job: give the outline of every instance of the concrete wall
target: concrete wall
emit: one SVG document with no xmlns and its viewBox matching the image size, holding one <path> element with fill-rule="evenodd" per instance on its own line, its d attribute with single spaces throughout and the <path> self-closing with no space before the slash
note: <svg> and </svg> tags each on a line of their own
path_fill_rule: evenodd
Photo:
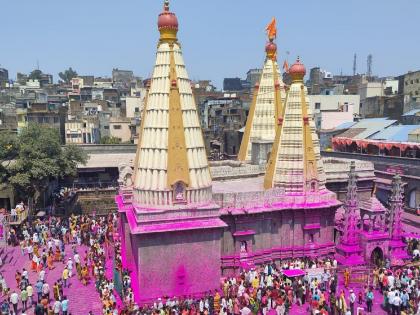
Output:
<svg viewBox="0 0 420 315">
<path fill-rule="evenodd" d="M 360 100 L 362 101 L 367 98 L 371 97 L 380 96 L 384 96 L 384 84 L 381 82 L 366 82 L 364 83 L 360 83 L 358 91 L 360 96 Z"/>
<path fill-rule="evenodd" d="M 325 130 L 334 129 L 340 125 L 347 122 L 351 122 L 355 119 L 354 118 L 353 106 L 349 104 L 348 111 L 331 111 L 321 112 L 320 114 L 321 124 L 320 128 L 321 130 Z"/>
<path fill-rule="evenodd" d="M 139 97 L 127 97 L 125 98 L 126 104 L 126 117 L 131 118 L 141 117 L 141 112 L 142 114 L 144 104 L 143 103 L 143 98 Z"/>
<path fill-rule="evenodd" d="M 406 103 L 413 101 L 420 102 L 420 71 L 415 71 L 417 72 L 410 72 L 404 75 L 404 91 L 405 99 Z"/>
<path fill-rule="evenodd" d="M 353 109 L 354 113 L 359 113 L 360 95 L 308 95 L 309 99 L 309 105 L 311 110 L 313 114 L 323 111 L 332 111 L 339 110 L 341 106 L 345 105 L 346 103 L 349 105 L 353 105 Z M 315 104 L 320 103 L 320 109 L 315 109 Z"/>
<path fill-rule="evenodd" d="M 330 208 L 324 209 L 313 209 L 306 211 L 302 209 L 274 211 L 267 213 L 246 214 L 238 216 L 223 216 L 222 218 L 230 227 L 224 231 L 222 242 L 222 267 L 224 276 L 232 274 L 245 262 L 251 264 L 259 264 L 286 258 L 301 257 L 314 254 L 309 248 L 311 244 L 315 246 L 317 255 L 325 255 L 333 252 L 334 232 L 334 222 L 335 208 Z M 247 252 L 245 256 L 241 249 L 241 242 L 246 242 Z M 308 229 L 304 228 L 310 224 L 319 224 L 320 228 Z"/>
<path fill-rule="evenodd" d="M 199 230 L 176 232 L 160 233 L 144 235 L 136 235 L 132 236 L 133 240 L 134 252 L 138 252 L 138 263 L 139 291 L 141 300 L 146 301 L 164 296 L 183 296 L 213 291 L 219 288 L 221 275 L 220 264 L 221 242 L 221 231 L 214 229 L 207 229 L 205 230 Z"/>
<path fill-rule="evenodd" d="M 111 119 L 109 123 L 109 127 L 110 135 L 111 137 L 115 137 L 121 139 L 121 142 L 126 143 L 124 142 L 129 142 L 131 139 L 131 133 L 130 126 L 131 122 L 126 120 L 127 119 Z"/>
</svg>

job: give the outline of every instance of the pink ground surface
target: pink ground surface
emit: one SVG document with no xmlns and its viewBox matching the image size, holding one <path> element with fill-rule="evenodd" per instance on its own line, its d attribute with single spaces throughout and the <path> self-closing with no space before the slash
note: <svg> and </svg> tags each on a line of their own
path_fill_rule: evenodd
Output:
<svg viewBox="0 0 420 315">
<path fill-rule="evenodd" d="M 364 292 L 363 291 L 363 284 L 350 284 L 348 288 L 345 289 L 343 280 L 340 273 L 339 277 L 339 281 L 337 289 L 337 297 L 344 288 L 346 299 L 348 309 L 350 307 L 349 298 L 348 300 L 349 294 L 349 289 L 353 289 L 357 297 L 360 291 Z M 384 315 L 388 313 L 383 309 L 381 305 L 383 301 L 383 295 L 378 292 L 380 291 L 374 290 L 374 299 L 372 309 L 372 314 L 377 315 Z M 309 305 L 307 302 L 304 306 L 293 305 L 289 313 L 292 315 L 310 314 L 309 309 Z M 367 314 L 367 309 L 365 301 L 361 305 L 357 304 L 357 299 L 354 307 L 355 315 L 358 306 L 364 308 L 363 314 Z"/>
<path fill-rule="evenodd" d="M 91 311 L 96 315 L 102 315 L 102 304 L 100 300 L 99 295 L 95 289 L 94 281 L 91 281 L 88 286 L 83 286 L 74 274 L 70 281 L 70 288 L 64 288 L 64 295 L 66 295 L 69 300 L 69 313 L 76 315 L 84 315 Z M 16 287 L 15 274 L 16 270 L 22 271 L 22 267 L 30 271 L 30 262 L 27 255 L 23 256 L 19 248 L 17 247 L 1 247 L 0 252 L 4 263 L 0 270 L 6 280 L 8 286 L 11 290 L 11 293 Z M 64 264 L 60 262 L 54 263 L 55 269 L 46 272 L 46 281 L 48 282 L 51 291 L 50 295 L 52 298 L 52 289 L 54 282 L 61 278 L 61 275 L 64 268 Z M 32 285 L 36 283 L 38 276 L 37 272 L 29 271 L 29 280 Z M 79 254 L 83 260 L 86 248 L 85 246 L 79 246 Z M 73 257 L 69 254 L 71 250 L 70 246 L 66 246 L 66 257 Z M 25 312 L 29 315 L 33 315 L 33 309 L 32 308 Z M 19 312 L 20 314 L 21 305 L 19 302 Z M 107 264 L 108 269 L 113 265 Z M 34 295 L 36 295 L 35 287 L 34 289 Z M 17 288 L 16 292 L 21 293 Z M 76 272 L 74 268 L 72 272 Z M 3 301 L 3 296 L 0 301 Z M 52 304 L 53 300 L 49 303 Z"/>
</svg>

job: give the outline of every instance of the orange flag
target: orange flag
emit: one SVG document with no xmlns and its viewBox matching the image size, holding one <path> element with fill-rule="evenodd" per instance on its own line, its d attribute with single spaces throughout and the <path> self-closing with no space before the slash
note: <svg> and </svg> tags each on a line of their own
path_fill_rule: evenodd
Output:
<svg viewBox="0 0 420 315">
<path fill-rule="evenodd" d="M 270 40 L 276 38 L 277 33 L 276 24 L 276 19 L 273 17 L 270 23 L 267 25 L 266 29 L 268 37 Z"/>
<path fill-rule="evenodd" d="M 286 72 L 290 71 L 289 70 L 289 66 L 287 60 L 285 60 L 283 64 L 283 70 Z"/>
</svg>

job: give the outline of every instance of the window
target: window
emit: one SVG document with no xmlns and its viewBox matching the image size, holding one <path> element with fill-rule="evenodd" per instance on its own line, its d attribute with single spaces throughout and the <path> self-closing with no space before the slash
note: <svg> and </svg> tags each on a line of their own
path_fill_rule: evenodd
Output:
<svg viewBox="0 0 420 315">
<path fill-rule="evenodd" d="M 139 107 L 135 107 L 134 110 L 135 113 L 138 113 L 139 111 Z"/>
<path fill-rule="evenodd" d="M 317 102 L 315 104 L 315 109 L 318 109 L 319 110 L 321 106 L 321 103 Z"/>
<path fill-rule="evenodd" d="M 109 130 L 109 126 L 105 126 L 103 127 L 105 130 Z"/>
<path fill-rule="evenodd" d="M 117 129 L 117 130 L 121 129 L 121 125 L 115 125 L 114 124 L 113 129 Z"/>
</svg>

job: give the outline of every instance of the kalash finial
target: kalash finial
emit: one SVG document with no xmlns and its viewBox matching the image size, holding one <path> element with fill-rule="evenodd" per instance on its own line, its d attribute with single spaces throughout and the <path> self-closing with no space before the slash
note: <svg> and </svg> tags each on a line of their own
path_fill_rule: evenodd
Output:
<svg viewBox="0 0 420 315">
<path fill-rule="evenodd" d="M 158 28 L 161 35 L 160 38 L 163 41 L 172 41 L 172 42 L 177 40 L 178 22 L 177 18 L 175 14 L 169 11 L 169 0 L 164 0 L 163 12 L 159 14 L 158 23 Z"/>
<path fill-rule="evenodd" d="M 300 58 L 298 55 L 296 62 L 291 66 L 289 70 L 289 74 L 291 77 L 293 82 L 303 82 L 303 79 L 306 73 L 306 69 L 303 63 L 301 63 Z"/>
<path fill-rule="evenodd" d="M 277 46 L 274 42 L 275 37 L 276 39 L 277 34 L 276 23 L 276 19 L 273 17 L 271 21 L 267 26 L 266 28 L 267 36 L 269 40 L 265 47 L 267 58 L 274 60 L 276 59 L 277 51 Z"/>
</svg>

